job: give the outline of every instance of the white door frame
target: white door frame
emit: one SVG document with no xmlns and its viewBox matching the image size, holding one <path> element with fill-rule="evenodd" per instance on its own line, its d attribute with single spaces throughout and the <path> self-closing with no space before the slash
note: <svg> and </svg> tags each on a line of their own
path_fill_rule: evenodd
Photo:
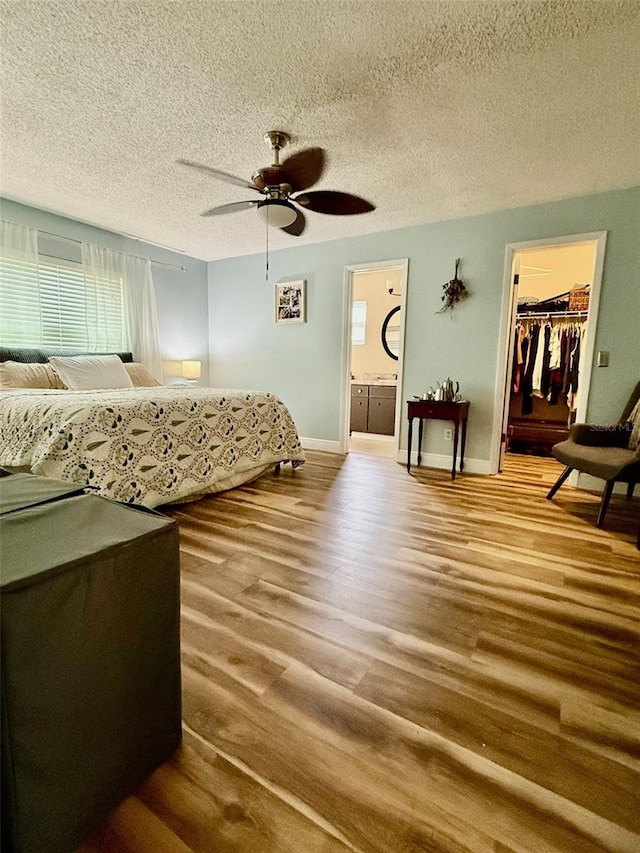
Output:
<svg viewBox="0 0 640 853">
<path fill-rule="evenodd" d="M 507 390 L 507 375 L 511 368 L 513 340 L 512 329 L 515 319 L 516 301 L 513 297 L 513 287 L 512 274 L 515 254 L 519 252 L 564 245 L 574 245 L 584 243 L 596 243 L 593 278 L 590 293 L 587 331 L 581 361 L 587 369 L 583 369 L 576 418 L 576 422 L 585 422 L 592 369 L 607 234 L 606 230 L 584 234 L 571 235 L 507 244 L 505 251 L 504 278 L 498 350 L 498 359 L 494 397 L 494 410 L 490 462 L 490 473 L 498 473 Z"/>
<path fill-rule="evenodd" d="M 340 423 L 340 453 L 349 453 L 349 422 L 351 387 L 351 330 L 353 291 L 353 277 L 355 273 L 382 270 L 400 270 L 402 274 L 402 285 L 400 305 L 401 309 L 399 343 L 399 356 L 397 366 L 397 384 L 394 435 L 394 451 L 396 460 L 399 454 L 400 432 L 402 412 L 402 396 L 404 361 L 404 350 L 409 259 L 399 259 L 349 265 L 344 267 L 343 337 L 342 358 L 342 377 Z"/>
<path fill-rule="evenodd" d="M 506 443 L 509 415 L 509 407 L 506 400 L 510 397 L 510 391 L 512 380 L 513 352 L 515 345 L 515 315 L 517 311 L 517 301 L 519 285 L 515 284 L 517 274 L 519 280 L 520 269 L 517 251 L 511 254 L 512 262 L 510 276 L 511 285 L 510 289 L 508 313 L 508 325 L 506 339 L 506 369 L 504 387 L 504 399 L 501 426 L 501 430 L 497 470 L 498 474 L 502 471 L 507 442 Z"/>
</svg>

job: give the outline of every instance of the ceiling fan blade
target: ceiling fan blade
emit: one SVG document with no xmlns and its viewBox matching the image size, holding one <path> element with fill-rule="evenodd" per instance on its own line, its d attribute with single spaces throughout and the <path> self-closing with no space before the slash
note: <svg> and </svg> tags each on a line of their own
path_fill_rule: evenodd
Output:
<svg viewBox="0 0 640 853">
<path fill-rule="evenodd" d="M 303 150 L 289 157 L 281 164 L 281 168 L 294 193 L 307 189 L 317 183 L 323 173 L 326 163 L 326 153 L 322 148 L 316 147 Z"/>
<path fill-rule="evenodd" d="M 292 224 L 279 229 L 293 236 L 300 236 L 305 229 L 306 223 L 306 219 L 302 211 L 296 210 L 297 216 Z"/>
<path fill-rule="evenodd" d="M 251 189 L 260 192 L 260 190 L 253 184 L 241 178 L 229 173 L 192 161 L 178 159 L 177 163 L 204 171 L 210 174 L 214 177 L 225 182 L 240 186 L 246 189 Z"/>
<path fill-rule="evenodd" d="M 248 200 L 246 201 L 240 201 L 226 204 L 212 208 L 200 214 L 201 216 L 206 217 L 242 211 L 251 208 L 260 203 L 258 200 Z"/>
<path fill-rule="evenodd" d="M 347 193 L 335 191 L 319 191 L 305 192 L 292 200 L 309 210 L 330 215 L 350 215 L 361 214 L 375 210 L 375 205 L 360 197 Z"/>
</svg>

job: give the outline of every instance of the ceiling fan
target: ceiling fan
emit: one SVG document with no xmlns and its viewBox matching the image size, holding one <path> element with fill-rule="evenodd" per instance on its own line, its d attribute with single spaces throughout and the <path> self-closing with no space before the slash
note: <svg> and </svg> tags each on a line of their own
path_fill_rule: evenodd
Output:
<svg viewBox="0 0 640 853">
<path fill-rule="evenodd" d="M 301 235 L 305 229 L 306 219 L 302 209 L 330 215 L 354 215 L 373 211 L 376 206 L 361 197 L 347 193 L 327 190 L 308 191 L 322 176 L 326 162 L 325 150 L 318 147 L 305 149 L 289 157 L 280 164 L 280 152 L 291 140 L 287 133 L 280 131 L 269 131 L 262 137 L 273 152 L 274 161 L 272 165 L 259 169 L 253 173 L 250 182 L 234 175 L 196 162 L 180 159 L 178 163 L 204 171 L 218 179 L 254 191 L 263 197 L 229 203 L 206 210 L 201 215 L 206 217 L 236 212 L 252 208 L 257 209 L 258 213 L 268 224 L 295 236 Z"/>
</svg>

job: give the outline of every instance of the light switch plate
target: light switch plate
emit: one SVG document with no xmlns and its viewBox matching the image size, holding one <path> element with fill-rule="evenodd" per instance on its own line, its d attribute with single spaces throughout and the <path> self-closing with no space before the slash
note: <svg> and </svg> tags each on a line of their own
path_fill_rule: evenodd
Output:
<svg viewBox="0 0 640 853">
<path fill-rule="evenodd" d="M 609 351 L 598 351 L 597 356 L 597 367 L 609 367 Z"/>
</svg>

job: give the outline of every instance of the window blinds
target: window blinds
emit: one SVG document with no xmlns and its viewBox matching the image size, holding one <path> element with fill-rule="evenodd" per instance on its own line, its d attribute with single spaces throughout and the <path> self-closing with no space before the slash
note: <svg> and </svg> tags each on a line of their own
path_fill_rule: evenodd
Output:
<svg viewBox="0 0 640 853">
<path fill-rule="evenodd" d="M 121 350 L 126 349 L 122 279 L 96 276 L 85 276 L 81 265 L 60 262 L 40 256 L 38 265 L 0 255 L 0 338 L 5 346 L 36 346 L 92 352 Z"/>
</svg>

